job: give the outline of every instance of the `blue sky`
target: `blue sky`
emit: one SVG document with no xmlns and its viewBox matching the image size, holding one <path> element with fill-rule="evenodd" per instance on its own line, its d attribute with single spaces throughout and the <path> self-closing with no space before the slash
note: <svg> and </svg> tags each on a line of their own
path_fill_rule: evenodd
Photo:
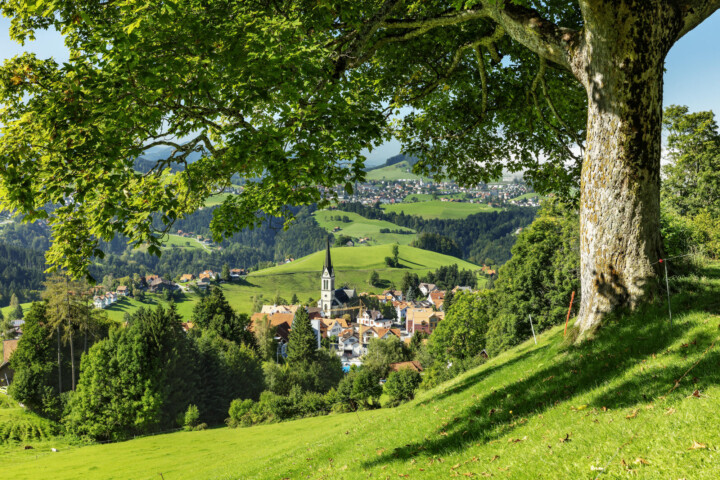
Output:
<svg viewBox="0 0 720 480">
<path fill-rule="evenodd" d="M 716 13 L 684 37 L 672 48 L 667 57 L 664 93 L 664 105 L 674 104 L 687 105 L 691 111 L 712 110 L 720 116 L 720 11 Z M 0 60 L 11 57 L 25 51 L 32 51 L 42 58 L 53 57 L 59 61 L 67 60 L 68 53 L 58 32 L 36 31 L 37 40 L 22 46 L 12 41 L 8 36 L 9 20 L 0 16 Z M 373 150 L 368 156 L 369 163 L 377 163 L 400 152 L 400 145 L 396 142 L 390 142 Z"/>
</svg>

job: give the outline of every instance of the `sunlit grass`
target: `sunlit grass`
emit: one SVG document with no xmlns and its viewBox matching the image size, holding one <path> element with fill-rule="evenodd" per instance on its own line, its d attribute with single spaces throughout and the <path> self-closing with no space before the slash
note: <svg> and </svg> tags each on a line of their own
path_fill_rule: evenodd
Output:
<svg viewBox="0 0 720 480">
<path fill-rule="evenodd" d="M 197 479 L 327 479 L 484 477 L 522 479 L 630 479 L 718 479 L 720 443 L 720 342 L 720 267 L 717 263 L 699 275 L 672 279 L 673 324 L 668 323 L 667 305 L 660 302 L 607 322 L 593 341 L 575 347 L 564 343 L 562 326 L 539 335 L 537 346 L 532 339 L 398 408 L 328 416 L 235 430 L 223 428 L 202 432 L 181 432 L 110 445 L 63 449 L 55 455 L 45 450 L 33 453 L 17 449 L 5 452 L 4 474 L 10 479 L 59 478 L 134 478 Z"/>
</svg>

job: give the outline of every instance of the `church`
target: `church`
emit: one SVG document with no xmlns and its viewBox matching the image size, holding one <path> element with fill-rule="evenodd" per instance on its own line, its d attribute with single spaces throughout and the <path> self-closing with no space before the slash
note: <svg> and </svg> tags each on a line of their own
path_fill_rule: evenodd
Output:
<svg viewBox="0 0 720 480">
<path fill-rule="evenodd" d="M 326 318 L 334 318 L 342 315 L 344 309 L 348 307 L 351 302 L 356 299 L 357 295 L 355 289 L 345 288 L 335 288 L 335 274 L 332 263 L 330 248 L 330 240 L 328 236 L 327 241 L 325 260 L 321 276 L 321 296 L 318 305 L 322 311 L 322 315 Z"/>
</svg>

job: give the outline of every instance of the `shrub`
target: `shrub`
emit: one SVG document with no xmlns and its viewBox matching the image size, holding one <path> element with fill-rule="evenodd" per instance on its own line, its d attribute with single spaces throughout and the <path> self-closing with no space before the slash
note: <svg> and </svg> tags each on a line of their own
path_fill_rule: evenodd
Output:
<svg viewBox="0 0 720 480">
<path fill-rule="evenodd" d="M 384 387 L 384 391 L 390 398 L 394 405 L 396 404 L 413 399 L 416 390 L 419 386 L 422 380 L 420 373 L 414 370 L 408 369 L 401 369 L 390 374 Z"/>
<path fill-rule="evenodd" d="M 198 406 L 190 404 L 192 405 L 189 405 L 184 417 L 184 426 L 186 430 L 191 430 L 195 429 L 198 425 L 200 416 Z"/>
<path fill-rule="evenodd" d="M 231 403 L 228 413 L 229 417 L 226 421 L 229 427 L 234 428 L 241 425 L 245 425 L 245 423 L 251 419 L 245 417 L 253 408 L 255 402 L 250 399 L 234 399 Z"/>
</svg>

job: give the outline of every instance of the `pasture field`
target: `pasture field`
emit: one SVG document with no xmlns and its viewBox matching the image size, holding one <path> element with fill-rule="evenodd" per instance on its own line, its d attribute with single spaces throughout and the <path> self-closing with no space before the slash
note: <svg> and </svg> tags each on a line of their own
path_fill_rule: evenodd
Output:
<svg viewBox="0 0 720 480">
<path fill-rule="evenodd" d="M 412 172 L 412 169 L 407 161 L 403 161 L 396 164 L 375 169 L 368 171 L 366 177 L 367 180 L 374 180 L 378 181 L 383 180 L 419 180 L 421 179 L 426 182 L 431 181 L 430 178 L 418 175 Z"/>
<path fill-rule="evenodd" d="M 369 237 L 368 245 L 376 245 L 392 243 L 396 243 L 404 245 L 408 245 L 416 238 L 416 234 L 414 230 L 396 225 L 387 221 L 371 219 L 366 218 L 356 213 L 331 210 L 314 211 L 314 216 L 318 224 L 327 231 L 339 235 L 346 235 L 354 238 Z M 380 233 L 380 230 L 385 228 L 392 230 L 400 230 L 413 232 L 409 234 L 387 233 Z M 337 216 L 346 216 L 352 221 L 348 223 L 330 219 Z M 342 229 L 337 232 L 332 232 L 336 226 Z"/>
<path fill-rule="evenodd" d="M 382 207 L 385 211 L 398 213 L 403 212 L 407 215 L 414 215 L 429 219 L 463 219 L 470 215 L 483 212 L 499 211 L 500 209 L 483 204 L 459 202 L 443 202 L 439 200 L 430 200 L 416 203 L 400 203 L 383 205 Z"/>
<path fill-rule="evenodd" d="M 193 238 L 188 238 L 173 234 L 168 234 L 165 241 L 164 248 L 169 249 L 176 248 L 188 250 L 211 251 L 211 249 L 201 244 L 197 239 Z"/>
</svg>

